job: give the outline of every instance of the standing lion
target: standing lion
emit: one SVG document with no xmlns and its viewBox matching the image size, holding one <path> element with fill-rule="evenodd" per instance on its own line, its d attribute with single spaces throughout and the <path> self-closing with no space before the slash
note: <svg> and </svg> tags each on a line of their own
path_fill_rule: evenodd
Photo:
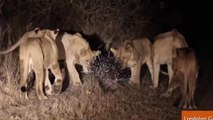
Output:
<svg viewBox="0 0 213 120">
<path fill-rule="evenodd" d="M 59 53 L 59 57 L 58 60 L 65 60 L 69 75 L 70 81 L 71 84 L 75 86 L 81 86 L 82 84 L 79 74 L 75 66 L 77 64 L 81 65 L 84 73 L 88 73 L 90 69 L 91 65 L 90 62 L 94 60 L 96 56 L 100 55 L 100 51 L 92 51 L 88 42 L 82 37 L 80 33 L 70 34 L 66 32 L 61 32 L 60 35 L 62 37 L 57 40 L 56 41 Z"/>
<path fill-rule="evenodd" d="M 178 48 L 183 48 L 188 47 L 188 45 L 185 40 L 184 36 L 177 31 L 178 30 L 172 29 L 174 30 L 164 33 L 161 34 L 156 37 L 152 47 L 152 51 L 153 69 L 153 77 L 152 81 L 153 85 L 152 88 L 157 88 L 158 86 L 159 79 L 160 65 L 165 64 L 167 64 L 167 66 L 169 77 L 169 85 L 170 83 L 174 73 L 172 69 L 172 52 Z"/>
<path fill-rule="evenodd" d="M 141 67 L 145 62 L 148 67 L 149 71 L 151 75 L 152 76 L 153 76 L 152 69 L 151 51 L 151 42 L 146 38 L 140 38 L 142 39 L 127 40 L 123 42 L 121 46 L 117 49 L 113 48 L 110 49 L 111 51 L 119 62 L 121 63 L 124 68 L 127 67 L 129 67 L 131 71 L 131 77 L 129 83 L 138 84 L 140 84 L 140 75 Z"/>
<path fill-rule="evenodd" d="M 172 93 L 172 91 L 178 87 L 180 87 L 182 98 L 179 104 L 179 107 L 192 109 L 196 109 L 196 106 L 194 100 L 194 96 L 196 85 L 196 81 L 198 74 L 198 68 L 199 70 L 198 64 L 194 50 L 191 48 L 180 48 L 175 51 L 173 55 L 173 66 L 174 75 L 169 86 L 167 90 L 162 96 L 169 97 Z"/>
<path fill-rule="evenodd" d="M 20 71 L 21 77 L 20 82 L 21 90 L 26 93 L 26 99 L 28 99 L 27 91 L 29 90 L 27 79 L 33 72 L 35 73 L 36 91 L 37 94 L 39 99 L 47 99 L 46 95 L 44 94 L 43 89 L 44 83 L 46 87 L 47 86 L 46 94 L 51 94 L 52 91 L 48 76 L 48 70 L 51 70 L 52 72 L 55 76 L 55 84 L 59 90 L 60 91 L 61 90 L 62 82 L 62 77 L 58 62 L 58 51 L 57 47 L 55 43 L 55 39 L 57 35 L 58 31 L 54 31 L 46 29 L 42 30 L 38 29 L 36 29 L 26 33 L 11 47 L 4 51 L 0 51 L 0 55 L 6 54 L 13 51 L 15 48 L 20 47 L 19 52 Z"/>
</svg>

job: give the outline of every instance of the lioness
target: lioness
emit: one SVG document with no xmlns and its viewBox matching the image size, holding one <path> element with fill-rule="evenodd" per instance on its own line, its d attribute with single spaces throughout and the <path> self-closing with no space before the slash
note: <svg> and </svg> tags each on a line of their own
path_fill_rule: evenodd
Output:
<svg viewBox="0 0 213 120">
<path fill-rule="evenodd" d="M 131 75 L 129 83 L 133 83 L 138 84 L 140 83 L 140 76 L 141 64 L 142 66 L 145 62 L 146 63 L 149 69 L 151 76 L 153 76 L 152 64 L 151 57 L 151 42 L 146 38 L 141 38 L 143 39 L 128 40 L 124 41 L 124 42 L 118 49 L 112 48 L 110 48 L 111 52 L 113 53 L 116 58 L 117 59 L 122 63 L 123 67 L 129 67 L 131 70 Z"/>
<path fill-rule="evenodd" d="M 152 81 L 153 85 L 152 88 L 157 88 L 158 86 L 159 77 L 160 67 L 161 64 L 167 64 L 168 71 L 169 77 L 169 84 L 170 84 L 172 76 L 173 76 L 172 63 L 172 51 L 176 49 L 177 48 L 181 48 L 188 47 L 188 45 L 185 40 L 184 36 L 177 31 L 178 30 L 172 29 L 174 30 L 164 33 L 161 34 L 156 37 L 152 47 L 152 51 L 153 69 L 153 77 Z"/>
<path fill-rule="evenodd" d="M 65 55 L 60 55 L 59 56 L 59 60 L 61 60 L 65 59 L 67 67 L 69 73 L 69 77 L 70 77 L 73 85 L 76 86 L 81 86 L 82 83 L 81 82 L 79 75 L 75 67 L 75 64 L 79 64 L 82 65 L 83 69 L 83 70 L 85 73 L 89 72 L 90 67 L 90 63 L 94 58 L 100 54 L 100 51 L 92 51 L 87 41 L 82 37 L 80 33 L 72 34 L 71 34 L 64 32 L 62 36 L 61 41 L 63 46 L 64 52 L 61 47 L 61 49 L 59 49 L 59 53 L 60 52 L 63 54 L 63 51 Z"/>
<path fill-rule="evenodd" d="M 55 77 L 54 84 L 54 90 L 57 94 L 61 92 L 63 80 L 62 75 L 58 61 L 58 49 L 56 44 L 55 39 L 59 31 L 60 30 L 50 30 L 46 29 L 46 32 L 43 38 L 39 38 L 41 39 L 41 45 L 44 57 L 44 61 L 45 75 L 45 91 L 47 95 L 51 95 L 52 91 L 52 89 L 50 81 L 48 75 L 49 69 L 52 72 Z"/>
<path fill-rule="evenodd" d="M 20 68 L 21 78 L 20 82 L 21 88 L 22 91 L 26 92 L 26 97 L 27 100 L 28 98 L 26 90 L 27 90 L 27 77 L 32 71 L 32 69 L 35 73 L 36 81 L 36 91 L 39 98 L 40 99 L 44 99 L 48 98 L 44 95 L 43 90 L 44 68 L 46 72 L 45 77 L 46 75 L 45 85 L 48 86 L 49 90 L 45 90 L 47 94 L 51 94 L 52 88 L 51 90 L 51 85 L 49 81 L 48 74 L 48 69 L 50 69 L 55 76 L 56 80 L 56 85 L 61 87 L 62 83 L 62 77 L 60 69 L 57 61 L 58 59 L 58 51 L 55 42 L 55 38 L 57 35 L 58 31 L 54 31 L 46 29 L 45 30 L 41 30 L 35 29 L 37 30 L 30 31 L 24 34 L 18 42 L 8 49 L 6 51 L 0 52 L 1 54 L 5 54 L 10 52 L 19 46 L 20 46 L 19 52 Z M 42 36 L 40 35 L 42 32 Z"/>
<path fill-rule="evenodd" d="M 192 109 L 196 109 L 196 106 L 194 100 L 194 94 L 196 85 L 196 81 L 198 74 L 198 65 L 194 50 L 191 48 L 179 48 L 181 49 L 177 49 L 177 50 L 173 55 L 173 66 L 172 66 L 174 73 L 174 75 L 169 86 L 167 90 L 162 96 L 169 97 L 172 93 L 172 91 L 178 87 L 180 87 L 182 95 L 182 98 L 179 104 L 179 107 L 187 108 Z"/>
<path fill-rule="evenodd" d="M 43 62 L 44 64 L 44 57 L 42 51 L 41 44 L 39 39 L 32 38 L 28 38 L 30 39 L 20 45 L 19 53 L 20 69 L 21 80 L 20 81 L 21 89 L 23 92 L 27 92 L 25 94 L 25 98 L 28 99 L 27 90 L 27 78 L 29 73 L 33 71 L 34 71 L 36 80 L 35 79 L 36 85 L 36 92 L 39 99 L 47 99 L 43 92 L 44 71 Z"/>
</svg>

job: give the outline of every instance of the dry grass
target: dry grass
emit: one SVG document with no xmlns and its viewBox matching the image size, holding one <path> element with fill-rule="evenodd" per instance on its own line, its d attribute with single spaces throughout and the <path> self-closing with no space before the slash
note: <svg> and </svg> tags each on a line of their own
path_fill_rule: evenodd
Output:
<svg viewBox="0 0 213 120">
<path fill-rule="evenodd" d="M 20 120 L 18 119 L 25 120 L 59 120 L 57 119 L 64 120 L 137 120 L 142 119 L 146 120 L 153 119 L 180 119 L 180 111 L 171 106 L 177 98 L 177 93 L 172 97 L 167 99 L 163 98 L 159 98 L 159 92 L 153 91 L 149 89 L 150 81 L 146 75 L 143 79 L 142 87 L 126 85 L 119 87 L 113 92 L 104 92 L 100 87 L 97 79 L 92 75 L 84 75 L 83 78 L 84 83 L 82 87 L 76 87 L 69 86 L 64 92 L 57 96 L 49 96 L 49 100 L 38 100 L 34 90 L 31 91 L 29 96 L 30 100 L 25 100 L 23 93 L 20 92 L 18 85 L 19 73 L 17 69 L 17 59 L 16 55 L 11 55 L 10 57 L 6 57 L 7 60 L 3 61 L 0 67 L 1 68 L 0 95 L 0 115 L 2 120 Z M 164 88 L 161 83 L 160 88 L 161 93 Z"/>
<path fill-rule="evenodd" d="M 135 38 L 142 37 L 147 34 L 147 27 L 150 23 L 149 18 L 144 15 L 143 10 L 144 6 L 142 1 L 138 0 L 123 0 L 119 1 L 97 0 L 88 1 L 82 0 L 41 0 L 33 1 L 35 0 L 24 1 L 12 0 L 8 0 L 8 2 L 5 2 L 5 6 L 7 6 L 6 12 L 8 13 L 8 22 L 13 32 L 15 38 L 18 38 L 20 34 L 24 33 L 25 31 L 36 27 L 56 29 L 57 28 L 67 31 L 83 32 L 84 34 L 91 35 L 97 35 L 103 41 L 108 44 L 113 41 L 117 44 L 122 41 Z"/>
</svg>

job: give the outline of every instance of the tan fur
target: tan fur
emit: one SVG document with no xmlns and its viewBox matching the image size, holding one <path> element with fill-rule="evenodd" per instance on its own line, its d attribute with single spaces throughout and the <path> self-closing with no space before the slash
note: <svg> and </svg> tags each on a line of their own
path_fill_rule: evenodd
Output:
<svg viewBox="0 0 213 120">
<path fill-rule="evenodd" d="M 44 61 L 45 75 L 45 91 L 47 95 L 51 95 L 52 91 L 52 89 L 50 81 L 48 75 L 48 69 L 51 70 L 51 71 L 55 77 L 54 84 L 55 85 L 54 90 L 57 94 L 61 92 L 61 91 L 63 80 L 62 74 L 60 68 L 58 61 L 58 50 L 55 41 L 55 39 L 57 35 L 58 31 L 54 31 L 46 29 L 46 33 L 44 37 L 42 38 L 41 39 L 41 45 L 43 52 L 44 57 Z"/>
<path fill-rule="evenodd" d="M 169 86 L 167 90 L 162 96 L 169 97 L 172 93 L 172 91 L 178 87 L 180 87 L 182 95 L 182 98 L 179 104 L 179 107 L 187 108 L 192 109 L 196 109 L 195 103 L 194 100 L 194 94 L 196 86 L 196 81 L 198 74 L 198 65 L 194 50 L 190 48 L 180 48 L 182 49 L 177 49 L 177 52 L 174 52 L 173 57 L 173 66 L 174 75 Z"/>
<path fill-rule="evenodd" d="M 52 91 L 52 89 L 50 81 L 48 75 L 48 68 L 54 74 L 55 78 L 55 88 L 58 93 L 61 91 L 63 79 L 62 80 L 62 76 L 58 62 L 58 51 L 57 47 L 55 43 L 55 38 L 57 35 L 57 33 L 54 33 L 54 31 L 46 29 L 46 33 L 45 33 L 44 37 L 40 38 L 36 38 L 28 39 L 27 42 L 29 42 L 32 40 L 37 41 L 35 40 L 39 41 L 39 45 L 41 46 L 42 56 L 43 54 L 43 60 L 38 61 L 36 62 L 32 62 L 32 64 L 36 64 L 34 65 L 38 67 L 42 64 L 43 67 L 39 69 L 35 68 L 29 68 L 32 69 L 28 71 L 34 70 L 36 78 L 39 74 L 42 74 L 38 77 L 42 76 L 43 79 L 36 79 L 36 87 L 38 82 L 42 83 L 42 84 L 37 85 L 39 86 L 41 85 L 43 89 L 43 84 L 44 82 L 45 87 L 45 91 L 47 95 L 51 95 Z M 22 78 L 20 83 L 22 86 L 26 85 L 26 78 Z M 35 55 L 40 53 L 40 51 L 36 53 L 35 50 L 30 57 L 35 57 L 37 56 Z M 28 49 L 33 49 L 33 46 L 30 46 L 32 47 Z M 23 74 L 27 75 L 27 73 L 23 72 Z M 22 47 L 23 46 L 20 46 L 20 50 Z M 45 78 L 45 84 L 44 81 L 44 76 Z M 37 73 L 36 75 L 36 71 L 38 71 Z M 38 91 L 37 87 L 36 90 L 37 91 Z M 25 49 L 24 49 L 25 51 L 27 50 Z M 21 51 L 20 53 L 22 53 Z"/>
<path fill-rule="evenodd" d="M 69 76 L 71 80 L 73 85 L 75 86 L 79 86 L 81 85 L 81 81 L 78 73 L 75 67 L 75 63 L 76 64 L 82 65 L 83 69 L 83 70 L 85 73 L 89 72 L 90 67 L 90 63 L 96 56 L 100 54 L 100 51 L 93 51 L 91 50 L 89 45 L 87 41 L 80 35 L 82 34 L 77 33 L 72 35 L 65 32 L 63 36 L 62 37 L 62 42 L 65 52 L 65 58 L 69 74 Z M 64 58 L 60 58 L 58 59 L 62 59 Z"/>
<path fill-rule="evenodd" d="M 41 41 L 38 39 L 28 38 L 30 39 L 20 45 L 19 53 L 20 69 L 20 73 L 21 77 L 20 82 L 21 87 L 25 86 L 26 88 L 27 86 L 27 81 L 28 73 L 31 73 L 29 72 L 33 71 L 35 72 L 36 80 L 36 92 L 38 96 L 39 99 L 46 99 L 48 98 L 44 95 L 43 90 L 44 73 L 43 62 L 44 64 L 44 59 L 41 46 L 40 43 Z M 26 90 L 26 99 L 28 99 L 27 92 Z"/>
<path fill-rule="evenodd" d="M 159 79 L 160 65 L 165 64 L 167 64 L 168 71 L 169 77 L 169 84 L 170 84 L 172 76 L 173 76 L 172 63 L 172 51 L 176 49 L 177 48 L 181 48 L 188 47 L 188 45 L 186 42 L 184 37 L 179 32 L 174 29 L 172 31 L 164 33 L 161 34 L 156 37 L 152 47 L 152 51 L 153 69 L 153 77 L 152 81 L 153 85 L 152 88 L 157 88 L 158 86 Z"/>
<path fill-rule="evenodd" d="M 38 32 L 32 31 L 28 32 L 24 35 L 21 38 L 16 44 L 6 50 L 8 52 L 0 52 L 5 54 L 9 52 L 9 51 L 13 49 L 14 51 L 14 46 L 17 46 L 16 47 L 20 46 L 19 52 L 20 68 L 21 79 L 20 82 L 21 87 L 27 87 L 27 78 L 32 72 L 33 71 L 35 72 L 36 82 L 36 92 L 40 100 L 41 99 L 47 99 L 43 92 L 43 88 L 44 76 L 46 76 L 45 82 L 45 86 L 46 86 L 50 89 L 46 90 L 46 94 L 51 94 L 52 90 L 50 82 L 48 76 L 48 69 L 50 69 L 55 76 L 56 80 L 55 79 L 56 85 L 56 86 L 60 86 L 59 89 L 61 90 L 62 81 L 62 77 L 58 62 L 58 50 L 55 43 L 55 38 L 57 34 L 53 31 L 46 29 L 44 30 L 35 30 Z M 26 99 L 28 99 L 27 92 L 26 93 Z M 40 34 L 42 31 L 43 35 L 41 36 Z M 36 34 L 39 33 L 38 35 Z"/>
<path fill-rule="evenodd" d="M 152 73 L 153 69 L 152 71 L 151 51 L 151 42 L 146 38 L 142 38 L 144 39 L 129 40 L 125 41 L 117 50 L 113 48 L 110 49 L 116 58 L 122 63 L 123 67 L 129 67 L 131 70 L 131 77 L 129 82 L 132 83 L 139 84 L 140 82 L 140 76 L 141 64 L 142 66 L 145 62 L 146 63 L 149 69 L 151 76 L 153 75 Z"/>
</svg>

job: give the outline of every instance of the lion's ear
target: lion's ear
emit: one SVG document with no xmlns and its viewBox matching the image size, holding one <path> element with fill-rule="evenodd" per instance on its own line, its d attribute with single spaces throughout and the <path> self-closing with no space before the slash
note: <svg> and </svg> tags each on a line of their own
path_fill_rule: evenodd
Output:
<svg viewBox="0 0 213 120">
<path fill-rule="evenodd" d="M 55 31 L 54 29 L 54 34 L 58 34 L 59 30 L 60 29 L 56 29 Z"/>
<path fill-rule="evenodd" d="M 118 50 L 117 50 L 114 48 L 110 48 L 110 51 L 115 55 L 116 55 Z"/>
<path fill-rule="evenodd" d="M 74 34 L 80 37 L 81 37 L 83 36 L 79 33 L 76 33 Z"/>
<path fill-rule="evenodd" d="M 125 41 L 125 46 L 126 50 L 131 51 L 134 49 L 134 45 L 132 41 L 127 41 L 126 43 Z"/>
<path fill-rule="evenodd" d="M 36 28 L 34 29 L 35 33 L 39 33 L 38 32 L 40 29 L 41 28 Z"/>
</svg>

